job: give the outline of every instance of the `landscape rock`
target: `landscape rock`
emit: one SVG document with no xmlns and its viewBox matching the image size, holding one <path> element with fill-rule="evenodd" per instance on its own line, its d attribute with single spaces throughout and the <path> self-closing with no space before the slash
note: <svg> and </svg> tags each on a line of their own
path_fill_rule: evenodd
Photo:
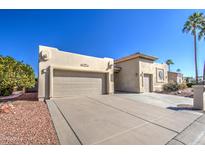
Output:
<svg viewBox="0 0 205 154">
<path fill-rule="evenodd" d="M 47 106 L 44 102 L 32 101 L 12 101 L 12 105 L 11 102 L 5 102 L 2 104 L 0 104 L 1 111 L 0 116 L 0 144 L 59 144 L 57 136 L 54 128 L 52 122 Z"/>
<path fill-rule="evenodd" d="M 4 103 L 0 105 L 0 113 L 6 113 L 13 112 L 11 111 L 15 108 L 12 104 L 8 103 Z"/>
</svg>

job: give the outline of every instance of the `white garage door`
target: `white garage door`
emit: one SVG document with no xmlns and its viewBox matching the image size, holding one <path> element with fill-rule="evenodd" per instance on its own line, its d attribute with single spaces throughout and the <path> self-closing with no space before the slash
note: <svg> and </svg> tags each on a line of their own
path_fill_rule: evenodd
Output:
<svg viewBox="0 0 205 154">
<path fill-rule="evenodd" d="M 106 92 L 106 78 L 104 73 L 100 73 L 82 72 L 69 71 L 59 70 L 54 70 L 53 85 L 53 97 L 66 97 L 72 95 L 94 95 L 105 94 Z"/>
</svg>

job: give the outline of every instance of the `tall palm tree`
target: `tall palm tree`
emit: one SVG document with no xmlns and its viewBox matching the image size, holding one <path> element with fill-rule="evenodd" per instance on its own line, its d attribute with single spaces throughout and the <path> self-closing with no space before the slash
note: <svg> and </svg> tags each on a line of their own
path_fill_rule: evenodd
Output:
<svg viewBox="0 0 205 154">
<path fill-rule="evenodd" d="M 205 62 L 204 60 L 204 64 L 203 75 L 203 83 L 205 86 Z"/>
<path fill-rule="evenodd" d="M 198 82 L 198 74 L 197 57 L 197 38 L 198 32 L 202 29 L 204 25 L 205 18 L 203 14 L 204 13 L 195 12 L 197 13 L 194 13 L 190 16 L 189 16 L 187 21 L 186 21 L 184 25 L 183 30 L 184 33 L 188 33 L 191 32 L 191 33 L 194 37 L 194 52 L 195 68 L 195 76 L 197 84 Z M 200 40 L 200 35 L 198 37 Z"/>
<path fill-rule="evenodd" d="M 203 38 L 205 41 L 205 21 L 204 19 L 203 26 L 200 31 L 199 34 L 199 40 L 201 40 Z M 205 60 L 204 62 L 203 75 L 203 83 L 205 86 Z"/>
<path fill-rule="evenodd" d="M 169 68 L 169 73 L 170 71 L 170 65 L 173 65 L 175 63 L 170 59 L 169 58 L 166 62 L 166 64 L 167 64 Z"/>
<path fill-rule="evenodd" d="M 199 33 L 198 39 L 200 40 L 203 39 L 205 40 L 205 21 L 204 19 L 204 23 L 203 23 Z"/>
</svg>

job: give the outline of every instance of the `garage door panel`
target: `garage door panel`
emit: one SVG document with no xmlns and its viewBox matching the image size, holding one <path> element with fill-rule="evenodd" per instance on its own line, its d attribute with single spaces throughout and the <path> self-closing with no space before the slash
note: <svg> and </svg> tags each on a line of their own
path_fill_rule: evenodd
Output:
<svg viewBox="0 0 205 154">
<path fill-rule="evenodd" d="M 103 73 L 97 73 L 89 72 L 85 72 L 71 71 L 56 70 L 54 72 L 54 76 L 57 77 L 69 77 L 67 76 L 72 77 L 82 77 L 89 76 L 89 78 L 97 78 L 95 77 L 99 78 L 97 77 L 104 75 Z"/>
<path fill-rule="evenodd" d="M 81 82 L 84 83 L 96 83 L 97 79 L 99 81 L 97 82 L 102 82 L 102 79 L 100 78 L 89 78 L 77 77 L 73 78 L 75 77 L 69 77 L 69 83 L 70 82 L 74 84 Z M 68 78 L 67 80 L 68 77 L 55 77 L 55 82 L 58 83 L 62 83 L 62 81 L 68 81 Z"/>
<path fill-rule="evenodd" d="M 64 97 L 72 95 L 88 95 L 99 94 L 103 94 L 107 91 L 106 90 L 105 74 L 101 73 L 82 72 L 66 71 L 58 70 L 56 70 L 54 71 L 53 86 L 53 96 L 56 97 Z"/>
</svg>

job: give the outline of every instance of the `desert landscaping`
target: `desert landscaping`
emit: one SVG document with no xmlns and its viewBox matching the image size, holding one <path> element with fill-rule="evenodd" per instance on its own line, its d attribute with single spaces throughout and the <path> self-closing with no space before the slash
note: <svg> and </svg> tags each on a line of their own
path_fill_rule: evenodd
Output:
<svg viewBox="0 0 205 154">
<path fill-rule="evenodd" d="M 37 99 L 37 93 L 26 93 L 17 97 L 5 100 L 0 99 L 0 144 L 35 144 L 33 145 L 40 144 L 58 144 L 58 141 L 55 130 L 52 123 L 49 112 L 48 113 L 47 105 L 43 102 L 39 102 Z"/>
<path fill-rule="evenodd" d="M 183 18 L 178 11 L 176 18 L 180 18 L 179 27 L 169 25 L 169 20 L 162 25 L 167 28 L 161 28 L 158 35 L 144 25 L 151 25 L 146 22 L 154 19 L 158 25 L 162 21 L 161 16 L 167 13 L 160 12 L 158 17 L 152 17 L 153 13 L 147 12 L 147 19 L 139 19 L 143 16 L 128 11 L 125 15 L 126 19 L 121 20 L 121 15 L 116 18 L 118 13 L 114 11 L 101 13 L 96 12 L 90 13 L 71 13 L 65 10 L 59 13 L 47 13 L 43 11 L 39 15 L 36 11 L 17 13 L 19 20 L 15 18 L 14 14 L 8 10 L 11 16 L 5 16 L 5 21 L 16 21 L 12 24 L 6 22 L 2 30 L 8 30 L 2 38 L 6 43 L 1 43 L 0 64 L 0 144 L 9 145 L 91 145 L 102 144 L 106 145 L 135 144 L 155 144 L 165 145 L 174 144 L 205 144 L 205 104 L 205 59 L 200 57 L 204 50 L 200 48 L 196 48 L 200 40 L 205 39 L 205 14 L 201 12 L 193 12 L 185 13 Z M 92 37 L 90 42 L 85 42 L 91 36 L 73 28 L 80 26 L 84 32 L 94 32 L 98 35 Z M 100 37 L 110 41 L 111 36 L 115 36 L 116 42 L 107 43 Z M 35 33 L 40 34 L 41 30 L 49 32 L 34 36 L 31 32 L 32 26 Z M 8 29 L 19 22 L 19 29 Z M 104 22 L 113 27 L 101 27 Z M 172 33 L 167 33 L 168 29 L 177 33 L 171 37 Z M 19 33 L 15 39 L 23 42 L 9 40 Z M 86 24 L 93 19 L 93 27 Z M 110 14 L 105 18 L 101 18 L 101 14 Z M 62 34 L 62 36 L 50 33 L 54 31 Z M 148 34 L 157 38 L 150 37 L 142 38 Z M 90 49 L 83 46 L 83 44 L 90 45 Z M 109 23 L 118 19 L 119 23 Z M 195 48 L 191 49 L 188 44 L 192 44 Z M 40 16 L 46 22 L 39 21 Z M 116 26 L 123 28 L 116 31 Z M 119 38 L 125 39 L 120 44 Z M 167 12 L 168 17 L 174 13 Z M 60 37 L 66 42 L 64 46 Z M 24 32 L 25 24 L 28 31 Z M 179 48 L 179 43 L 185 48 Z M 32 18 L 32 22 L 25 22 Z M 55 29 L 60 25 L 62 29 Z M 181 36 L 177 42 L 178 34 Z M 119 32 L 124 35 L 119 37 Z M 54 22 L 54 18 L 60 22 Z M 82 19 L 81 14 L 85 14 Z M 133 15 L 133 19 L 128 18 Z M 80 34 L 74 38 L 75 34 Z M 82 37 L 83 42 L 79 42 Z M 107 17 L 111 19 L 106 21 Z M 103 21 L 98 23 L 99 19 Z M 142 20 L 142 24 L 138 23 Z"/>
</svg>

